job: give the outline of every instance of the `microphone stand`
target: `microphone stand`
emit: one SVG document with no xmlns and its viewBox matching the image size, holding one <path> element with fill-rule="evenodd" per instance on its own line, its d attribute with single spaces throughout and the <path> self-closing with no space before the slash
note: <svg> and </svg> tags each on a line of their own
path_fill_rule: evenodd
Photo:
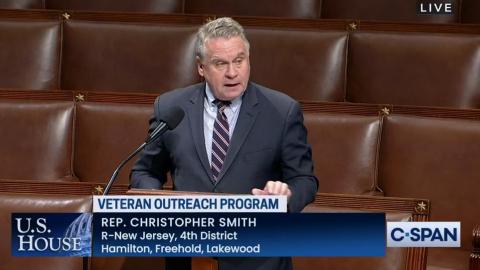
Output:
<svg viewBox="0 0 480 270">
<path fill-rule="evenodd" d="M 155 129 L 147 138 L 144 143 L 143 143 L 133 152 L 124 160 L 118 165 L 108 182 L 107 185 L 104 190 L 103 195 L 102 193 L 103 196 L 108 195 L 113 184 L 116 180 L 118 174 L 128 161 L 129 161 L 137 154 L 147 145 L 153 141 L 165 132 L 168 128 L 166 123 L 165 122 L 161 122 Z"/>
<path fill-rule="evenodd" d="M 103 195 L 108 195 L 109 192 L 118 175 L 118 174 L 128 161 L 129 161 L 144 148 L 147 144 L 147 142 L 144 142 L 133 152 L 124 160 L 118 165 L 107 184 L 107 185 L 104 190 Z"/>
</svg>

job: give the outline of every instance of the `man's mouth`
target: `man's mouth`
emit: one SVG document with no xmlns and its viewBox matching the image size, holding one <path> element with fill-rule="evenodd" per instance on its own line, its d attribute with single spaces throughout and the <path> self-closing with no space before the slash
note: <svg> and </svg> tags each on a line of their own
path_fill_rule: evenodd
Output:
<svg viewBox="0 0 480 270">
<path fill-rule="evenodd" d="M 224 84 L 224 86 L 229 87 L 234 87 L 240 84 L 238 83 L 232 83 L 228 84 Z"/>
</svg>

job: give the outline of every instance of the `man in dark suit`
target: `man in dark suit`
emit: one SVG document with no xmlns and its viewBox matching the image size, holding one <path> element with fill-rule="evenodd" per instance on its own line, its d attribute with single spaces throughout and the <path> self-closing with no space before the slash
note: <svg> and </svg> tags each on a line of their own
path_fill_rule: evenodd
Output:
<svg viewBox="0 0 480 270">
<path fill-rule="evenodd" d="M 298 102 L 284 94 L 250 82 L 249 44 L 242 27 L 235 21 L 229 18 L 220 18 L 202 26 L 197 33 L 196 48 L 197 66 L 199 74 L 204 78 L 205 82 L 169 92 L 158 97 L 154 106 L 154 114 L 150 122 L 150 132 L 154 130 L 162 116 L 173 106 L 180 106 L 185 112 L 185 118 L 174 130 L 166 132 L 160 139 L 145 148 L 132 170 L 131 177 L 131 188 L 161 189 L 166 180 L 167 171 L 171 173 L 175 190 L 232 193 L 242 193 L 260 195 L 286 195 L 288 199 L 288 208 L 290 212 L 298 212 L 314 199 L 318 184 L 313 172 L 311 149 L 306 140 L 306 130 L 303 124 L 303 118 Z M 292 269 L 291 258 L 218 258 L 220 269 Z M 170 260 L 166 263 L 173 269 L 180 267 L 179 261 Z"/>
</svg>

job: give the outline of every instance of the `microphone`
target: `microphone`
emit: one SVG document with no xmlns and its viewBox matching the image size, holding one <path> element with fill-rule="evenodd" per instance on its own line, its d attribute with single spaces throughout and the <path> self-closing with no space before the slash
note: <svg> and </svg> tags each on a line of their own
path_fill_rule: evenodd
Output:
<svg viewBox="0 0 480 270">
<path fill-rule="evenodd" d="M 118 165 L 108 182 L 102 195 L 106 195 L 108 194 L 120 171 L 124 166 L 124 165 L 149 144 L 154 141 L 164 133 L 168 130 L 174 130 L 183 119 L 185 114 L 183 110 L 180 107 L 176 106 L 166 112 L 159 121 L 158 126 L 150 133 L 142 144 L 124 160 Z"/>
<path fill-rule="evenodd" d="M 182 120 L 184 116 L 184 112 L 180 107 L 176 106 L 171 109 L 165 113 L 165 114 L 160 121 L 159 125 L 151 132 L 145 140 L 146 145 L 147 145 L 158 138 L 161 135 L 168 130 L 172 130 L 176 128 L 176 127 Z"/>
</svg>

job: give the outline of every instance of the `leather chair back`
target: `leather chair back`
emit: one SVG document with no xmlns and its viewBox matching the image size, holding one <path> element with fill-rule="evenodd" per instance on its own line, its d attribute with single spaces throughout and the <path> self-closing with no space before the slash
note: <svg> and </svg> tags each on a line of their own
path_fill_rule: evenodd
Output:
<svg viewBox="0 0 480 270">
<path fill-rule="evenodd" d="M 377 116 L 360 116 L 345 114 L 311 113 L 305 113 L 305 125 L 308 131 L 308 141 L 312 147 L 315 174 L 320 181 L 318 192 L 356 194 L 373 194 L 377 189 L 376 177 L 379 146 L 381 131 L 380 127 L 381 119 Z"/>
<path fill-rule="evenodd" d="M 82 181 L 95 182 L 107 182 L 118 165 L 124 159 L 139 146 L 143 143 L 146 137 L 148 129 L 148 121 L 153 112 L 153 106 L 149 105 L 84 102 L 77 105 L 76 123 L 75 132 L 75 145 L 74 168 L 75 175 Z M 136 158 L 133 158 L 123 169 L 117 179 L 117 183 L 129 184 L 129 173 Z"/>
<path fill-rule="evenodd" d="M 1 20 L 0 25 L 0 76 L 1 88 L 27 89 L 34 90 L 52 90 L 61 88 L 59 84 L 61 44 L 61 23 L 58 21 L 33 21 L 21 20 L 15 21 Z"/>
<path fill-rule="evenodd" d="M 256 82 L 285 93 L 298 100 L 345 101 L 345 76 L 348 40 L 346 31 L 317 31 L 283 30 L 253 28 L 246 28 L 247 36 L 250 43 L 251 79 Z"/>
<path fill-rule="evenodd" d="M 480 108 L 480 102 L 480 47 L 480 37 L 476 35 L 459 34 L 382 32 L 355 32 L 350 36 L 347 84 L 347 101 L 366 103 L 429 106 L 439 106 L 463 108 Z"/>
<path fill-rule="evenodd" d="M 177 26 L 173 25 L 90 22 L 69 20 L 64 26 L 64 41 L 62 71 L 62 88 L 72 90 L 87 90 L 163 92 L 176 88 L 189 85 L 199 81 L 195 65 L 194 48 L 194 36 L 197 26 Z"/>
<path fill-rule="evenodd" d="M 37 101 L 0 100 L 0 179 L 23 180 L 71 180 L 72 144 L 72 135 L 74 111 L 73 102 L 61 101 Z"/>
</svg>

